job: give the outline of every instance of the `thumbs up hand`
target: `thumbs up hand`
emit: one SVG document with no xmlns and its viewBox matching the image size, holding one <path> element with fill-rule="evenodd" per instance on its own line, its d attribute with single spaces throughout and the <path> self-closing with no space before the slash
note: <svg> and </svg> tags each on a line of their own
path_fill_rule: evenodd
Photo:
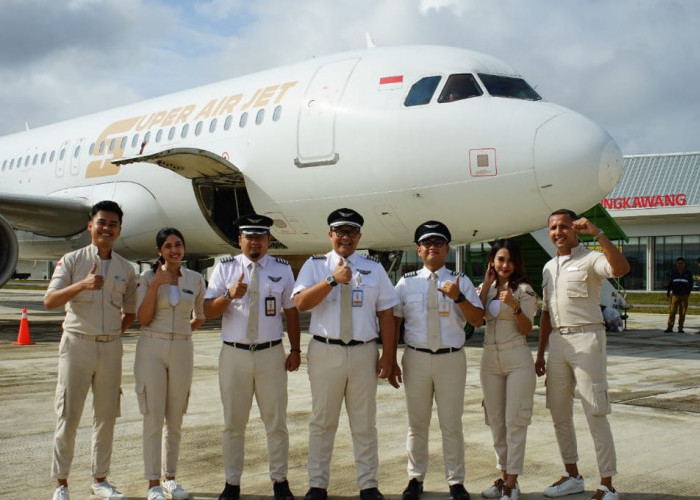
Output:
<svg viewBox="0 0 700 500">
<path fill-rule="evenodd" d="M 239 279 L 228 289 L 230 297 L 235 298 L 233 299 L 238 299 L 244 296 L 247 291 L 248 284 L 243 282 L 244 276 L 244 272 L 241 272 Z"/>
<path fill-rule="evenodd" d="M 88 275 L 81 281 L 84 290 L 99 290 L 103 288 L 104 282 L 104 277 L 100 274 L 96 274 L 96 272 L 99 264 L 95 261 Z"/>
<path fill-rule="evenodd" d="M 519 302 L 513 295 L 510 287 L 508 282 L 506 282 L 503 288 L 499 292 L 499 300 L 503 303 L 509 306 L 515 310 L 519 306 Z"/>
</svg>

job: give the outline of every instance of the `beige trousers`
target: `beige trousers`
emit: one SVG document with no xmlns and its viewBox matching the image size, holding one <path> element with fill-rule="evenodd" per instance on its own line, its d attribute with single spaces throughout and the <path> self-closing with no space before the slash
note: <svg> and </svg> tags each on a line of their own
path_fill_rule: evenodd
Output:
<svg viewBox="0 0 700 500">
<path fill-rule="evenodd" d="M 75 442 L 77 430 L 83 410 L 88 391 L 91 387 L 93 394 L 93 423 L 91 465 L 92 474 L 95 479 L 108 476 L 110 466 L 115 422 L 120 413 L 122 357 L 123 349 L 120 337 L 108 342 L 97 342 L 86 337 L 64 332 L 59 346 L 58 376 L 55 401 L 55 407 L 57 418 L 54 440 L 52 467 L 52 477 L 67 480 L 74 455 Z"/>
<path fill-rule="evenodd" d="M 142 333 L 136 347 L 134 368 L 135 386 L 140 411 L 143 416 L 143 443 L 144 477 L 148 480 L 157 480 L 164 476 L 176 476 L 183 417 L 187 410 L 193 373 L 193 344 L 190 335 L 178 335 L 171 339 L 152 337 L 147 333 Z"/>
<path fill-rule="evenodd" d="M 678 314 L 678 329 L 683 329 L 686 314 L 688 306 L 689 296 L 687 295 L 671 295 L 670 310 L 667 325 L 667 329 L 672 329 L 675 321 L 676 312 Z"/>
<path fill-rule="evenodd" d="M 485 345 L 482 352 L 480 377 L 484 399 L 486 422 L 491 429 L 498 468 L 510 474 L 522 475 L 528 427 L 531 421 L 536 380 L 532 355 L 523 338 L 503 344 Z"/>
<path fill-rule="evenodd" d="M 344 399 L 349 420 L 353 443 L 358 485 L 360 489 L 377 487 L 378 451 L 376 424 L 376 406 L 378 346 L 376 342 L 353 346 L 330 345 L 314 340 L 310 340 L 307 355 L 309 376 L 312 398 L 312 414 L 309 427 L 309 446 L 308 467 L 310 487 L 328 488 L 330 480 L 330 468 L 335 436 L 338 425 L 341 407 Z"/>
<path fill-rule="evenodd" d="M 286 423 L 287 401 L 287 373 L 285 367 L 285 354 L 283 344 L 281 343 L 273 347 L 263 350 L 251 352 L 223 344 L 219 359 L 219 382 L 224 415 L 223 448 L 223 457 L 226 482 L 233 485 L 240 485 L 244 460 L 244 437 L 254 394 L 266 431 L 270 479 L 276 482 L 285 480 L 287 476 L 289 439 Z"/>
<path fill-rule="evenodd" d="M 437 413 L 442 434 L 445 474 L 448 484 L 462 484 L 465 479 L 464 441 L 462 423 L 466 377 L 466 355 L 463 349 L 452 353 L 434 354 L 420 352 L 407 347 L 402 358 L 402 364 L 408 419 L 407 450 L 408 460 L 407 471 L 410 479 L 415 478 L 422 482 L 427 474 L 429 452 L 428 448 L 430 423 L 434 397 L 437 408 Z"/>
<path fill-rule="evenodd" d="M 601 478 L 616 475 L 616 456 L 612 432 L 606 416 L 611 412 L 606 371 L 606 334 L 602 330 L 594 333 L 579 333 L 562 335 L 553 331 L 549 338 L 549 355 L 547 361 L 546 398 L 547 406 L 550 410 L 562 459 L 565 464 L 578 462 L 577 445 L 573 420 L 573 409 L 574 389 L 578 387 L 583 408 L 594 443 Z"/>
</svg>

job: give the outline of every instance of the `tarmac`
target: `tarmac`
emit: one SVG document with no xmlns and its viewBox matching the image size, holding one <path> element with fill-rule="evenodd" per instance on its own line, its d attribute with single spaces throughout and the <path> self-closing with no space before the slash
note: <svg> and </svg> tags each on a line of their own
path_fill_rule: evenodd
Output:
<svg viewBox="0 0 700 500">
<path fill-rule="evenodd" d="M 609 416 L 616 442 L 619 474 L 613 479 L 621 499 L 700 499 L 700 316 L 688 316 L 684 333 L 663 334 L 666 316 L 631 312 L 626 331 L 608 335 L 608 370 L 613 413 Z M 49 470 L 55 421 L 54 398 L 63 311 L 46 311 L 42 303 L 43 291 L 1 289 L 0 302 L 0 499 L 50 498 L 55 486 Z M 188 413 L 185 417 L 177 480 L 197 499 L 218 498 L 224 484 L 221 450 L 222 414 L 218 383 L 218 356 L 221 345 L 219 321 L 209 321 L 195 335 L 195 370 Z M 147 487 L 143 474 L 141 437 L 142 421 L 134 391 L 133 363 L 138 329 L 130 329 L 124 339 L 122 414 L 117 423 L 110 482 L 132 499 L 145 499 Z M 489 428 L 484 424 L 479 380 L 482 328 L 466 344 L 468 363 L 464 423 L 467 472 L 466 487 L 475 499 L 498 476 Z M 380 462 L 379 485 L 387 500 L 399 500 L 406 483 L 406 425 L 404 393 L 380 381 L 377 397 Z M 529 430 L 524 472 L 519 479 L 523 500 L 543 498 L 541 491 L 563 473 L 549 413 L 545 407 L 544 378 L 538 378 L 534 414 Z M 301 499 L 309 486 L 306 468 L 310 395 L 304 352 L 311 335 L 303 334 L 301 369 L 289 375 L 288 427 L 290 436 L 289 479 L 293 493 Z M 254 403 L 247 430 L 245 468 L 241 486 L 243 500 L 273 499 L 268 470 L 264 428 Z M 348 421 L 344 411 L 336 438 L 329 490 L 330 498 L 357 498 L 358 492 Z M 70 478 L 71 499 L 89 498 L 90 470 L 91 400 L 88 396 L 76 443 L 76 452 Z M 593 446 L 579 402 L 575 403 L 575 414 L 580 456 L 579 468 L 585 479 L 586 493 L 567 496 L 572 500 L 588 499 L 599 483 Z M 431 426 L 430 465 L 422 500 L 449 499 L 444 473 L 439 425 L 435 411 Z M 23 306 L 28 308 L 31 339 L 36 345 L 15 346 Z M 535 354 L 538 336 L 535 331 L 527 338 Z M 308 330 L 308 315 L 302 330 Z"/>
</svg>

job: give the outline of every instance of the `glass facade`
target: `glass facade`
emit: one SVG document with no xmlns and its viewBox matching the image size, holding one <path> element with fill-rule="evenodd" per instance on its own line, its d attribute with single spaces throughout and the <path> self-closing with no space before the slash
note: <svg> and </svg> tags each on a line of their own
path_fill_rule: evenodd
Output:
<svg viewBox="0 0 700 500">
<path fill-rule="evenodd" d="M 700 235 L 685 235 L 683 236 L 662 236 L 654 238 L 654 290 L 665 290 L 667 281 L 668 274 L 671 270 L 676 268 L 676 258 L 683 257 L 686 261 L 686 266 L 695 275 L 697 271 L 696 259 L 700 256 Z"/>
<path fill-rule="evenodd" d="M 621 241 L 618 243 L 622 245 L 622 250 L 630 265 L 630 272 L 619 280 L 622 287 L 627 290 L 646 290 L 647 286 L 647 237 L 630 237 L 628 242 Z"/>
</svg>

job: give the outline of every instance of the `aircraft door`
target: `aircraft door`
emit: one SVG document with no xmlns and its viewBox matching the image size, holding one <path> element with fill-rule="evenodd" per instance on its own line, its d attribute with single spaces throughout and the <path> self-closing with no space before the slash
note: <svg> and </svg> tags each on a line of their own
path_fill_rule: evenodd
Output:
<svg viewBox="0 0 700 500">
<path fill-rule="evenodd" d="M 294 163 L 299 167 L 305 167 L 335 164 L 339 158 L 338 154 L 335 150 L 335 127 L 336 111 L 350 76 L 360 59 L 354 58 L 328 63 L 318 68 L 308 87 L 300 109 L 298 122 L 297 155 Z"/>
</svg>

